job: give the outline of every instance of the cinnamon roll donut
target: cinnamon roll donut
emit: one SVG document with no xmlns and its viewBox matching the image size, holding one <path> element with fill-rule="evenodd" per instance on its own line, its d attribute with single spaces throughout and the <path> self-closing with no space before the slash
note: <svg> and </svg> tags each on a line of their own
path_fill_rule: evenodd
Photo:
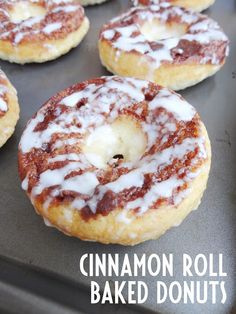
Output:
<svg viewBox="0 0 236 314">
<path fill-rule="evenodd" d="M 89 26 L 89 22 L 84 13 L 83 7 L 79 4 L 77 0 L 22 0 L 18 1 L 8 0 L 0 2 L 0 57 L 1 59 L 22 64 L 33 62 L 43 62 L 52 60 L 66 53 L 74 47 L 78 45 L 88 31 Z"/>
<path fill-rule="evenodd" d="M 10 82 L 6 76 L 3 71 L 0 70 L 0 148 L 7 141 L 14 132 L 16 124 L 19 118 L 19 106 L 18 102 L 17 93 L 15 89 Z"/>
<path fill-rule="evenodd" d="M 20 141 L 19 150 L 19 173 L 22 184 L 37 212 L 45 218 L 46 222 L 67 234 L 87 240 L 128 245 L 133 245 L 146 240 L 158 238 L 171 227 L 177 225 L 194 209 L 198 207 L 208 179 L 211 157 L 210 144 L 206 130 L 195 109 L 179 95 L 167 89 L 150 82 L 131 78 L 114 77 L 97 78 L 74 85 L 51 98 L 35 115 L 28 123 Z"/>
<path fill-rule="evenodd" d="M 216 22 L 204 15 L 190 11 L 180 7 L 175 7 L 165 2 L 158 6 L 142 7 L 136 7 L 132 8 L 127 12 L 112 20 L 103 26 L 100 34 L 99 45 L 100 59 L 104 66 L 111 72 L 116 74 L 150 80 L 159 84 L 175 90 L 179 90 L 195 84 L 216 73 L 224 65 L 228 50 L 228 39 Z"/>
<path fill-rule="evenodd" d="M 132 0 L 132 1 L 135 6 L 142 5 L 146 6 L 153 5 L 158 5 L 162 2 L 167 2 L 175 6 L 179 6 L 196 11 L 200 12 L 206 9 L 212 5 L 214 4 L 215 0 Z"/>
</svg>

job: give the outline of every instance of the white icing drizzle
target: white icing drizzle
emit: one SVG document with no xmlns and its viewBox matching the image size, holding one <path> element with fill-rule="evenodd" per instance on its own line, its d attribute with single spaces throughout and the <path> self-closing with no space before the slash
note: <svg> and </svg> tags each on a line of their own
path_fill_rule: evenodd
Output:
<svg viewBox="0 0 236 314">
<path fill-rule="evenodd" d="M 80 14 L 83 20 L 84 16 L 84 10 L 81 5 L 77 1 L 73 0 L 66 0 L 60 1 L 50 0 L 46 1 L 46 0 L 41 1 L 37 0 L 25 0 L 24 5 L 27 9 L 27 5 L 36 5 L 40 6 L 45 10 L 45 14 L 37 16 L 30 17 L 25 20 L 17 22 L 18 21 L 12 21 L 8 10 L 11 10 L 16 4 L 14 0 L 8 0 L 0 3 L 0 9 L 3 15 L 3 16 L 0 20 L 0 40 L 4 40 L 11 39 L 13 45 L 17 46 L 21 43 L 23 39 L 29 37 L 30 35 L 39 36 L 38 38 L 40 41 L 40 35 L 43 34 L 49 39 L 53 38 L 54 34 L 59 31 L 63 32 L 73 31 L 74 29 L 70 30 L 72 24 L 78 24 L 77 20 L 78 20 L 77 16 Z M 61 14 L 65 17 L 62 20 Z M 78 26 L 73 26 L 78 28 L 81 25 L 76 25 Z"/>
<path fill-rule="evenodd" d="M 96 213 L 98 204 L 108 192 L 113 193 L 114 198 L 123 191 L 136 188 L 142 190 L 145 183 L 145 175 L 156 174 L 167 166 L 171 166 L 176 159 L 184 160 L 187 154 L 198 149 L 198 153 L 191 161 L 192 166 L 196 164 L 199 159 L 205 160 L 207 156 L 205 145 L 205 140 L 202 136 L 185 138 L 182 142 L 174 144 L 162 150 L 142 156 L 138 161 L 119 164 L 118 169 L 123 167 L 129 170 L 107 184 L 101 184 L 99 179 L 103 172 L 97 165 L 99 156 L 95 154 L 77 153 L 63 150 L 63 145 L 82 147 L 93 131 L 101 128 L 108 127 L 119 117 L 122 110 L 128 109 L 133 105 L 141 103 L 145 100 L 145 92 L 150 86 L 150 82 L 128 78 L 115 77 L 103 77 L 103 84 L 91 82 L 82 90 L 76 90 L 57 102 L 54 118 L 48 125 L 46 129 L 35 131 L 35 127 L 44 120 L 46 113 L 51 104 L 47 104 L 41 108 L 33 119 L 27 125 L 20 142 L 20 153 L 25 154 L 30 153 L 35 149 L 41 149 L 51 142 L 53 136 L 58 133 L 65 136 L 65 140 L 59 139 L 52 143 L 53 154 L 48 157 L 48 165 L 60 163 L 52 171 L 49 167 L 39 175 L 39 180 L 30 193 L 32 202 L 47 188 L 52 189 L 45 201 L 48 207 L 52 199 L 66 191 L 71 191 L 78 194 L 70 205 L 74 208 L 81 209 L 88 206 L 92 212 Z M 176 123 L 181 121 L 182 125 L 193 120 L 196 114 L 195 109 L 178 95 L 162 87 L 152 101 L 147 102 L 148 108 L 145 119 L 140 125 L 147 137 L 146 153 L 155 145 L 158 138 L 162 138 L 162 145 L 168 142 L 169 136 L 176 131 Z M 188 194 L 190 190 L 178 191 L 183 185 L 193 180 L 199 173 L 193 172 L 189 168 L 181 168 L 180 173 L 172 175 L 168 178 L 160 182 L 156 178 L 144 196 L 131 201 L 127 201 L 123 206 L 123 211 L 117 219 L 126 224 L 130 222 L 126 215 L 125 210 L 139 209 L 139 214 L 144 214 L 160 198 L 168 199 L 174 195 L 174 205 L 178 204 Z M 22 188 L 28 191 L 31 168 L 29 169 L 22 183 Z M 77 109 L 77 105 L 80 100 L 84 100 L 84 105 Z M 140 104 L 135 112 L 141 115 Z M 62 107 L 66 107 L 67 111 L 62 114 Z M 156 110 L 162 110 L 157 116 Z M 180 179 L 179 174 L 183 174 Z"/>
<path fill-rule="evenodd" d="M 54 162 L 63 161 L 69 160 L 72 161 L 79 161 L 80 159 L 78 155 L 79 154 L 71 153 L 70 154 L 66 154 L 58 155 L 54 157 L 49 159 L 48 161 L 52 163 Z"/>
<path fill-rule="evenodd" d="M 60 29 L 62 27 L 62 23 L 58 22 L 54 23 L 49 24 L 43 28 L 43 32 L 47 34 L 49 34 L 55 31 Z"/>
<path fill-rule="evenodd" d="M 127 212 L 126 210 L 122 210 L 118 215 L 117 217 L 117 221 L 124 224 L 129 224 L 134 220 L 133 216 L 132 218 L 128 218 L 127 216 Z"/>
<path fill-rule="evenodd" d="M 60 6 L 52 10 L 53 14 L 54 13 L 61 11 L 62 11 L 66 13 L 73 12 L 77 10 L 78 8 L 78 6 L 76 5 L 68 5 L 66 6 Z"/>
<path fill-rule="evenodd" d="M 9 92 L 8 89 L 6 79 L 7 81 L 7 79 L 3 71 L 0 70 L 0 111 L 4 113 L 8 111 L 8 104 L 4 97 Z M 1 120 L 1 115 L 0 118 Z"/>
<path fill-rule="evenodd" d="M 180 187 L 183 183 L 183 181 L 173 176 L 166 180 L 161 182 L 158 182 L 154 185 L 151 188 L 145 195 L 143 198 L 139 198 L 135 200 L 128 203 L 127 205 L 127 209 L 131 209 L 140 208 L 139 213 L 140 214 L 142 214 L 148 210 L 149 208 L 157 199 L 162 198 L 167 198 L 172 196 L 173 190 L 174 190 L 178 187 Z"/>
<path fill-rule="evenodd" d="M 69 209 L 67 209 L 63 211 L 64 217 L 64 219 L 68 222 L 66 223 L 72 224 L 73 222 L 73 212 Z"/>
<path fill-rule="evenodd" d="M 138 170 L 131 171 L 127 174 L 125 174 L 119 177 L 117 180 L 110 183 L 106 184 L 106 188 L 109 190 L 113 191 L 114 193 L 118 193 L 126 189 L 132 188 L 133 186 L 138 187 L 142 187 L 144 182 L 144 178 L 143 173 L 139 170 L 141 169 L 136 169 Z M 134 184 L 135 182 L 135 186 Z"/>
<path fill-rule="evenodd" d="M 0 98 L 0 111 L 6 112 L 8 108 L 6 101 L 2 98 Z"/>
<path fill-rule="evenodd" d="M 193 107 L 188 104 L 185 100 L 181 99 L 178 94 L 173 93 L 170 97 L 170 94 L 168 90 L 163 88 L 160 92 L 158 96 L 159 97 L 154 98 L 149 104 L 149 110 L 153 110 L 161 107 L 174 114 L 174 115 L 177 120 L 181 119 L 183 121 L 188 121 L 192 120 L 193 116 L 195 115 L 195 111 Z M 168 101 L 166 101 L 166 96 L 168 99 Z"/>
<path fill-rule="evenodd" d="M 44 222 L 47 227 L 54 227 L 49 220 L 44 217 L 43 218 Z"/>
<path fill-rule="evenodd" d="M 213 52 L 214 42 L 225 42 L 225 48 L 223 60 L 227 54 L 228 44 L 228 39 L 217 23 L 206 16 L 180 7 L 171 6 L 170 4 L 162 1 L 157 1 L 156 5 L 152 5 L 147 7 L 136 7 L 132 8 L 127 12 L 113 19 L 107 24 L 104 25 L 100 38 L 107 41 L 118 51 L 125 51 L 127 52 L 134 51 L 142 55 L 143 61 L 150 60 L 154 63 L 155 69 L 161 66 L 163 62 L 174 63 L 175 59 L 172 54 L 173 50 L 179 54 L 184 55 L 184 49 L 196 42 L 203 47 L 200 51 L 199 55 L 188 56 L 186 62 L 192 57 L 199 59 L 199 63 L 204 64 L 208 63 L 215 64 L 220 64 L 223 55 L 217 56 L 217 50 Z M 178 24 L 186 27 L 186 32 L 181 35 L 173 35 L 169 38 L 157 40 L 150 39 L 142 33 L 142 27 L 145 23 L 149 23 L 156 20 L 165 25 L 167 21 L 174 18 L 178 20 Z M 178 45 L 185 40 L 185 48 L 179 48 Z M 115 59 L 119 59 L 118 53 Z M 155 47 L 152 45 L 155 41 Z M 209 47 L 207 50 L 205 46 Z"/>
<path fill-rule="evenodd" d="M 28 190 L 28 185 L 29 183 L 28 176 L 26 176 L 23 181 L 22 180 L 21 186 L 23 190 Z"/>
</svg>

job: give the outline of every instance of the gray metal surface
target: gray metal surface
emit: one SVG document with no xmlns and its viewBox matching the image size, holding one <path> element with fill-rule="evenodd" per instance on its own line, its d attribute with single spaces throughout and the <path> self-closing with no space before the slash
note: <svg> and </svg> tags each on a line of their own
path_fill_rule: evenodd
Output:
<svg viewBox="0 0 236 314">
<path fill-rule="evenodd" d="M 100 65 L 97 49 L 97 41 L 99 29 L 104 22 L 127 8 L 129 4 L 127 0 L 112 0 L 100 6 L 96 6 L 86 9 L 87 14 L 91 22 L 91 27 L 87 36 L 80 46 L 58 60 L 40 65 L 28 65 L 22 66 L 5 62 L 0 62 L 1 66 L 17 89 L 21 108 L 21 117 L 14 135 L 0 151 L 0 185 L 1 189 L 0 206 L 0 255 L 20 261 L 25 265 L 34 265 L 46 271 L 52 271 L 64 277 L 89 286 L 90 279 L 83 277 L 79 271 L 79 260 L 81 255 L 85 253 L 119 253 L 121 257 L 126 253 L 132 254 L 173 253 L 174 257 L 176 273 L 175 278 L 159 278 L 146 277 L 145 281 L 152 287 L 157 279 L 167 282 L 174 280 L 182 281 L 181 261 L 183 252 L 194 256 L 199 253 L 207 254 L 211 253 L 224 255 L 224 269 L 228 274 L 226 281 L 227 300 L 224 305 L 219 303 L 212 305 L 210 301 L 204 305 L 197 304 L 191 305 L 165 303 L 160 305 L 155 304 L 155 289 L 150 289 L 148 301 L 144 304 L 145 308 L 164 313 L 211 313 L 218 314 L 235 313 L 235 285 L 236 253 L 235 247 L 236 235 L 236 126 L 235 122 L 236 102 L 236 79 L 233 73 L 236 69 L 236 20 L 235 16 L 236 4 L 234 0 L 217 0 L 214 6 L 205 12 L 220 23 L 231 40 L 231 46 L 230 55 L 224 68 L 215 76 L 194 87 L 185 90 L 182 94 L 190 103 L 196 107 L 207 127 L 212 144 L 213 159 L 208 188 L 199 209 L 191 214 L 180 227 L 174 228 L 157 241 L 150 241 L 134 247 L 108 246 L 95 243 L 89 243 L 65 236 L 54 229 L 46 227 L 41 218 L 36 215 L 28 199 L 20 187 L 17 171 L 17 146 L 25 124 L 37 109 L 51 96 L 56 92 L 78 81 L 101 75 L 108 74 Z M 0 295 L 6 290 L 5 283 L 0 283 Z M 0 309 L 2 308 L 6 299 L 0 297 Z M 20 293 L 17 289 L 11 292 L 20 298 Z M 99 313 L 101 308 L 95 307 L 93 313 Z M 209 277 L 201 277 L 200 281 L 209 280 Z M 39 303 L 38 299 L 34 302 L 38 310 Z M 104 282 L 107 278 L 99 278 L 100 283 Z M 52 304 L 52 313 L 56 305 Z"/>
</svg>

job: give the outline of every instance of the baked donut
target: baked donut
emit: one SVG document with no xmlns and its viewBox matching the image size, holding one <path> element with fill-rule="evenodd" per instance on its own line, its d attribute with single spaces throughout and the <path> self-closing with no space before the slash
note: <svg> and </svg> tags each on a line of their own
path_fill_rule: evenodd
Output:
<svg viewBox="0 0 236 314">
<path fill-rule="evenodd" d="M 89 26 L 89 22 L 84 13 L 83 7 L 79 4 L 77 0 L 22 0 L 18 1 L 8 0 L 0 2 L 0 57 L 1 59 L 22 64 L 33 62 L 43 62 L 52 60 L 66 53 L 74 47 L 78 45 L 88 31 Z"/>
<path fill-rule="evenodd" d="M 158 5 L 162 2 L 167 2 L 171 4 L 176 6 L 180 6 L 185 8 L 200 12 L 206 9 L 213 4 L 214 4 L 215 0 L 132 0 L 132 1 L 135 6 L 142 5 L 148 6 L 149 5 Z"/>
<path fill-rule="evenodd" d="M 96 4 L 100 4 L 108 0 L 79 0 L 79 3 L 84 6 L 92 5 Z"/>
<path fill-rule="evenodd" d="M 1 69 L 0 72 L 0 148 L 7 141 L 14 132 L 16 124 L 19 118 L 19 106 L 18 102 L 17 93 L 15 89 L 10 82 L 3 71 Z"/>
<path fill-rule="evenodd" d="M 140 7 L 135 7 L 104 25 L 100 33 L 99 44 L 100 59 L 104 66 L 111 72 L 124 76 L 129 76 L 152 81 L 175 90 L 179 90 L 195 84 L 216 73 L 224 64 L 228 51 L 228 40 L 226 36 L 222 31 L 217 23 L 206 16 L 180 7 L 176 7 L 166 3 L 160 3 L 160 6 Z"/>
<path fill-rule="evenodd" d="M 59 93 L 48 101 L 27 124 L 19 145 L 19 171 L 22 187 L 27 193 L 37 212 L 44 217 L 46 222 L 67 234 L 86 240 L 127 245 L 133 245 L 146 240 L 160 237 L 168 228 L 179 224 L 194 209 L 198 207 L 208 179 L 211 157 L 210 144 L 206 130 L 195 109 L 176 93 L 150 82 L 131 78 L 114 77 L 97 78 L 77 84 Z"/>
</svg>

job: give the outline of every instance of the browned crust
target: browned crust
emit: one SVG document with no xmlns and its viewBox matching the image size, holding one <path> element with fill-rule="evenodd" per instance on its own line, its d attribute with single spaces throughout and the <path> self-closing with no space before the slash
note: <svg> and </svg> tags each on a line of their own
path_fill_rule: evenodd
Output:
<svg viewBox="0 0 236 314">
<path fill-rule="evenodd" d="M 5 92 L 4 96 L 4 100 L 5 99 L 8 106 L 8 110 L 0 115 L 0 147 L 5 144 L 8 139 L 10 138 L 13 133 L 15 129 L 16 124 L 19 118 L 19 112 L 20 110 L 18 102 L 17 93 L 15 89 L 7 78 L 8 77 L 4 77 L 4 73 L 2 77 L 1 75 L 1 82 L 5 84 L 7 88 L 6 94 Z"/>
</svg>

